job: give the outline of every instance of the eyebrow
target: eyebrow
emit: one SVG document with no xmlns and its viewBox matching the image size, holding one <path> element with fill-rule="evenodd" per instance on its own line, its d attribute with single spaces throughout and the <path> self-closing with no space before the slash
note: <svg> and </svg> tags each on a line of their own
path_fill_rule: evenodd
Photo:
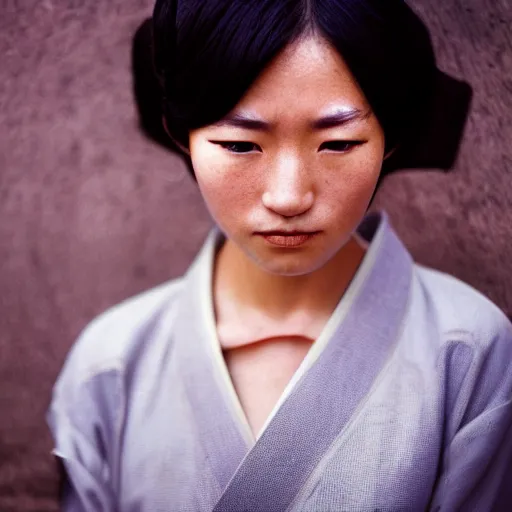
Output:
<svg viewBox="0 0 512 512">
<path fill-rule="evenodd" d="M 366 120 L 370 117 L 372 113 L 371 109 L 369 109 L 365 112 L 359 109 L 355 108 L 353 109 L 341 110 L 328 115 L 316 120 L 312 124 L 312 128 L 315 130 L 319 130 L 337 127 L 349 124 L 350 123 L 358 121 Z"/>
<path fill-rule="evenodd" d="M 329 114 L 311 122 L 310 125 L 313 130 L 320 130 L 342 126 L 354 122 L 368 119 L 372 113 L 371 109 L 365 111 L 355 108 L 342 110 Z M 245 115 L 240 113 L 229 114 L 219 121 L 213 124 L 216 127 L 227 126 L 259 131 L 270 131 L 272 128 L 272 124 L 268 122 L 249 115 Z"/>
<path fill-rule="evenodd" d="M 222 119 L 215 123 L 214 122 L 214 126 L 226 126 L 242 128 L 259 131 L 270 131 L 271 127 L 271 124 L 265 121 L 246 115 L 238 113 L 233 114 L 229 114 Z"/>
</svg>

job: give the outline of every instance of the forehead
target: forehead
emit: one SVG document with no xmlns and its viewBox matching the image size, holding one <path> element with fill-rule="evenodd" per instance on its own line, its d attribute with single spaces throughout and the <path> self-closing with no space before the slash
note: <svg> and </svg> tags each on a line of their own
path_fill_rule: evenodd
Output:
<svg viewBox="0 0 512 512">
<path fill-rule="evenodd" d="M 344 60 L 328 42 L 320 38 L 311 36 L 301 39 L 289 46 L 271 62 L 249 89 L 235 108 L 235 111 L 251 111 L 260 116 L 269 117 L 317 116 L 322 113 L 337 109 L 357 109 L 363 111 L 367 110 L 369 106 L 365 96 Z"/>
</svg>

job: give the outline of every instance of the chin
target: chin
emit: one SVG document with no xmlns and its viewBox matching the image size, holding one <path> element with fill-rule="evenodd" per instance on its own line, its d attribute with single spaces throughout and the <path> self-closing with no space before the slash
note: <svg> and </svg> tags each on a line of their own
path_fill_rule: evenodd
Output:
<svg viewBox="0 0 512 512">
<path fill-rule="evenodd" d="M 257 265 L 263 270 L 270 274 L 286 277 L 294 277 L 307 275 L 313 273 L 323 267 L 330 258 L 326 258 L 321 260 L 317 259 L 297 256 L 291 257 L 283 257 L 275 256 L 271 258 L 253 258 Z"/>
</svg>

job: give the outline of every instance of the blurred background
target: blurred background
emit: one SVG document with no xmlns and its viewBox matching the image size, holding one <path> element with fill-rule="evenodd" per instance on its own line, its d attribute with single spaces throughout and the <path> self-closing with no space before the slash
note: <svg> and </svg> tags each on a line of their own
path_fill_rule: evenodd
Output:
<svg viewBox="0 0 512 512">
<path fill-rule="evenodd" d="M 146 135 L 141 126 L 134 91 L 132 52 L 135 35 L 152 11 L 152 0 L 3 0 L 0 4 L 0 511 L 57 511 L 57 475 L 50 452 L 53 446 L 43 418 L 54 382 L 72 342 L 88 321 L 112 304 L 183 273 L 202 242 L 211 224 L 198 192 L 180 157 Z M 454 79 L 469 84 L 473 93 L 458 156 L 450 173 L 433 168 L 403 171 L 386 177 L 378 193 L 373 207 L 387 210 L 398 233 L 419 262 L 453 274 L 487 295 L 512 317 L 512 153 L 512 6 L 508 0 L 409 0 L 431 31 L 440 69 Z M 444 133 L 434 130 L 434 144 L 444 145 Z"/>
</svg>

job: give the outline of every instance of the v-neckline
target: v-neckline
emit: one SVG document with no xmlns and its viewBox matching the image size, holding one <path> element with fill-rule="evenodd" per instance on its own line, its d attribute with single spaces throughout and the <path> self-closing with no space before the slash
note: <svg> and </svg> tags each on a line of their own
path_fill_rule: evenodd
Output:
<svg viewBox="0 0 512 512">
<path fill-rule="evenodd" d="M 349 422 L 363 392 L 367 392 L 381 370 L 405 310 L 412 266 L 409 255 L 388 227 L 386 218 L 381 218 L 368 250 L 355 276 L 330 319 L 288 384 L 262 429 L 258 438 L 254 437 L 231 380 L 217 336 L 213 309 L 212 286 L 213 256 L 219 233 L 212 232 L 201 253 L 185 278 L 184 294 L 177 320 L 177 348 L 181 354 L 183 379 L 195 414 L 199 438 L 222 494 L 217 511 L 234 510 L 237 492 L 249 492 L 242 477 L 254 471 L 259 461 L 266 460 L 268 464 L 278 464 L 279 456 L 290 457 L 281 450 L 289 444 L 288 433 L 306 439 L 314 431 L 320 436 L 334 436 L 339 428 Z M 302 467 L 314 465 L 325 444 L 309 439 Z M 320 427 L 314 418 L 301 418 L 301 407 L 318 411 L 334 428 Z M 318 384 L 327 377 L 335 379 L 348 396 L 334 396 L 332 386 L 324 391 Z M 347 376 L 340 369 L 343 361 L 352 372 L 355 367 L 363 382 L 354 383 L 352 374 Z M 386 304 L 388 308 L 385 320 L 374 313 Z M 356 346 L 361 341 L 365 342 L 370 350 L 365 354 Z M 258 486 L 272 486 L 273 479 L 258 480 Z M 386 295 L 385 299 L 375 295 L 380 283 Z M 333 421 L 328 420 L 333 407 L 336 413 Z M 320 404 L 329 402 L 329 407 L 323 412 Z M 266 510 L 256 503 L 251 510 Z M 305 425 L 311 423 L 309 431 L 304 431 L 301 422 Z M 277 480 L 284 475 L 275 474 Z"/>
<path fill-rule="evenodd" d="M 208 339 L 211 343 L 211 348 L 214 355 L 214 361 L 222 377 L 227 395 L 227 399 L 231 401 L 241 428 L 248 439 L 251 447 L 257 442 L 279 409 L 301 377 L 314 363 L 332 336 L 336 328 L 343 320 L 349 312 L 354 300 L 360 291 L 375 261 L 384 233 L 387 219 L 383 219 L 375 231 L 360 264 L 347 288 L 317 339 L 313 341 L 303 360 L 283 390 L 259 432 L 254 435 L 230 375 L 217 332 L 214 309 L 213 284 L 213 277 L 215 257 L 223 240 L 223 236 L 218 230 L 214 229 L 206 243 L 208 263 L 204 268 L 201 284 L 203 288 L 201 308 L 209 334 Z"/>
</svg>

